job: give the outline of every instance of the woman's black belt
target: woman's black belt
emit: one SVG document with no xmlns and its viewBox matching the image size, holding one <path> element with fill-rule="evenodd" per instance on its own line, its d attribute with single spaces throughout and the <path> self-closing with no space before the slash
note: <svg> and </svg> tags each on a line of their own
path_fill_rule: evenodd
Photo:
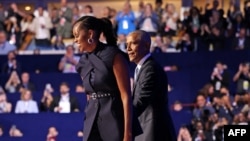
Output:
<svg viewBox="0 0 250 141">
<path fill-rule="evenodd" d="M 91 93 L 89 94 L 90 98 L 94 100 L 97 99 L 110 97 L 114 96 L 110 93 L 96 92 L 98 93 Z"/>
</svg>

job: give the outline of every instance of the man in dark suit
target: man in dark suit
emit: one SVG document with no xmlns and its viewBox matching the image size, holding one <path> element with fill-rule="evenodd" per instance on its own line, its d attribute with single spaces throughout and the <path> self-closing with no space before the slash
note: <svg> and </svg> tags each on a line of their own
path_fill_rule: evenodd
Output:
<svg viewBox="0 0 250 141">
<path fill-rule="evenodd" d="M 69 86 L 66 82 L 62 82 L 60 86 L 60 94 L 59 96 L 55 96 L 53 99 L 50 109 L 51 111 L 59 113 L 64 113 L 79 112 L 79 106 L 78 102 L 76 98 L 72 96 L 70 96 L 70 92 L 69 92 L 70 90 Z"/>
<path fill-rule="evenodd" d="M 36 87 L 33 82 L 30 81 L 30 74 L 27 72 L 23 72 L 21 75 L 21 82 L 17 87 L 17 89 L 20 93 L 23 89 L 27 89 L 31 91 L 32 92 L 36 91 Z"/>
<path fill-rule="evenodd" d="M 21 66 L 20 62 L 16 59 L 16 55 L 14 51 L 10 51 L 9 53 L 8 51 L 7 59 L 8 59 L 4 64 L 3 62 L 2 69 L 2 73 L 5 74 L 11 74 L 12 71 L 16 71 L 19 75 L 21 72 Z"/>
<path fill-rule="evenodd" d="M 138 118 L 144 134 L 135 137 L 135 141 L 176 141 L 176 137 L 175 130 L 173 124 L 172 119 L 169 112 L 168 105 L 167 86 L 168 84 L 166 75 L 161 66 L 151 57 L 150 52 L 151 39 L 149 34 L 144 31 L 138 30 L 131 33 L 127 36 L 127 49 L 130 61 L 137 64 L 134 81 L 133 96 L 133 105 L 135 108 L 135 112 Z"/>
</svg>

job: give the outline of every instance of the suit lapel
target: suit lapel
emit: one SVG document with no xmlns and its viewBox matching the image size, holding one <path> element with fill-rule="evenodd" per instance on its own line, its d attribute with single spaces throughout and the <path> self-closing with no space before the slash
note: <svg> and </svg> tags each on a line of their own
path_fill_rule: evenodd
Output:
<svg viewBox="0 0 250 141">
<path fill-rule="evenodd" d="M 133 87 L 133 91 L 132 92 L 133 96 L 134 96 L 136 85 L 137 87 L 137 82 L 139 81 L 141 73 L 143 70 L 147 65 L 148 61 L 152 59 L 151 56 L 142 64 L 142 65 L 137 75 L 137 78 L 134 83 Z"/>
</svg>

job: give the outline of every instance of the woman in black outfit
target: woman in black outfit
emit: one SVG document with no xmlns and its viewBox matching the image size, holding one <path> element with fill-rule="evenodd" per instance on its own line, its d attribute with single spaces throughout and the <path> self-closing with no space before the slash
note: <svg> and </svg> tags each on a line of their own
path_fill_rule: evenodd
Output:
<svg viewBox="0 0 250 141">
<path fill-rule="evenodd" d="M 132 141 L 132 109 L 129 73 L 129 68 L 125 58 L 116 45 L 117 41 L 112 29 L 112 25 L 110 21 L 104 18 L 100 19 L 90 16 L 84 16 L 75 22 L 73 29 L 74 40 L 78 45 L 80 52 L 84 52 L 76 68 L 81 77 L 89 99 L 85 109 L 84 132 L 84 141 Z M 99 39 L 102 32 L 106 39 L 106 44 L 100 42 Z"/>
</svg>

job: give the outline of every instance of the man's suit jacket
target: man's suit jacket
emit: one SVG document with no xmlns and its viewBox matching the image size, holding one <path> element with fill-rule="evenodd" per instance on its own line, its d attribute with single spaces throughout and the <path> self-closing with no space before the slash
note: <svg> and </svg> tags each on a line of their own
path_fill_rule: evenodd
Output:
<svg viewBox="0 0 250 141">
<path fill-rule="evenodd" d="M 244 40 L 243 46 L 244 45 L 243 49 L 250 49 L 249 43 L 250 45 L 250 40 L 247 36 Z M 238 49 L 239 40 L 241 39 L 238 38 L 234 38 L 232 45 L 232 49 Z"/>
<path fill-rule="evenodd" d="M 17 89 L 19 92 L 21 88 L 25 88 L 31 91 L 32 92 L 36 91 L 36 87 L 35 87 L 34 83 L 30 82 L 29 81 L 26 88 L 23 83 L 19 83 L 21 84 L 17 85 Z"/>
<path fill-rule="evenodd" d="M 176 141 L 176 136 L 175 131 L 168 107 L 168 95 L 167 86 L 168 84 L 166 75 L 161 66 L 154 61 L 152 57 L 149 57 L 144 63 L 141 67 L 134 85 L 133 92 L 133 104 L 140 123 L 144 133 L 140 135 L 135 138 L 135 141 Z"/>
<path fill-rule="evenodd" d="M 74 112 L 74 110 L 78 109 L 79 111 L 79 106 L 78 102 L 76 98 L 72 96 L 69 97 L 70 105 L 70 112 Z M 61 96 L 55 96 L 52 103 L 51 104 L 50 109 L 53 113 L 55 107 L 59 106 L 59 101 L 60 103 Z"/>
<path fill-rule="evenodd" d="M 21 74 L 21 65 L 18 61 L 16 62 L 17 64 L 16 63 L 17 67 L 15 70 L 13 67 L 9 67 L 8 62 L 5 62 L 2 66 L 2 73 L 5 74 L 11 74 L 12 71 L 17 71 L 18 74 Z"/>
</svg>

